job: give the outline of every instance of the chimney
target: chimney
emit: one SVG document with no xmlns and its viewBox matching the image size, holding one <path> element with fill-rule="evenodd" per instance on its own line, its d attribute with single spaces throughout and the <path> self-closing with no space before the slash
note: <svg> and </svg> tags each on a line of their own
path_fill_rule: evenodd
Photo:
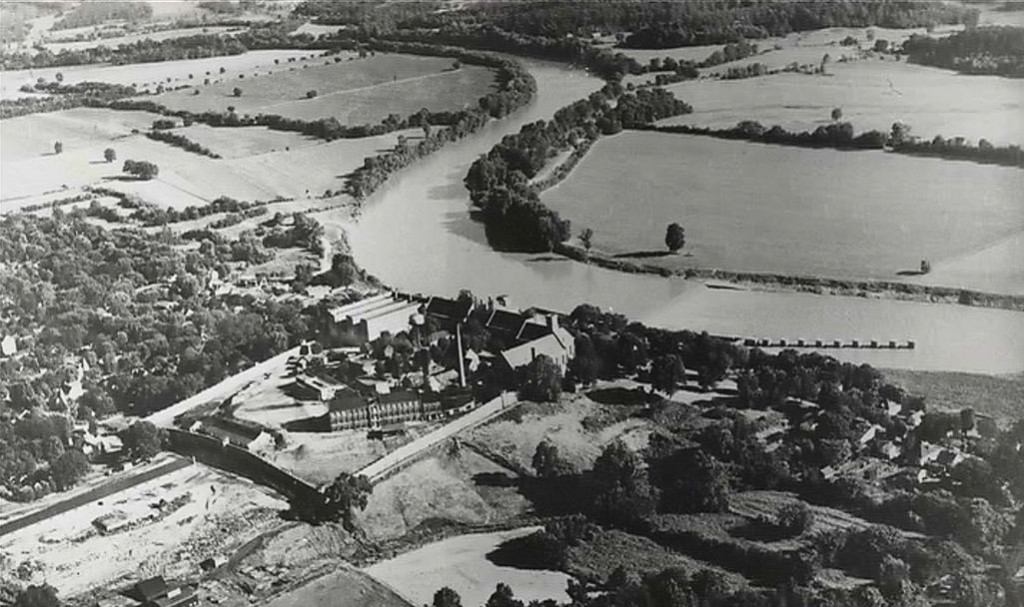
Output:
<svg viewBox="0 0 1024 607">
<path fill-rule="evenodd" d="M 551 313 L 547 315 L 547 326 L 551 332 L 555 332 L 559 327 L 557 314 Z"/>
<path fill-rule="evenodd" d="M 466 388 L 466 379 L 464 357 L 461 332 L 461 323 L 456 325 L 457 347 L 458 354 L 460 387 Z"/>
<path fill-rule="evenodd" d="M 531 347 L 531 361 L 535 360 L 537 355 L 536 354 L 536 349 L 535 347 Z"/>
</svg>

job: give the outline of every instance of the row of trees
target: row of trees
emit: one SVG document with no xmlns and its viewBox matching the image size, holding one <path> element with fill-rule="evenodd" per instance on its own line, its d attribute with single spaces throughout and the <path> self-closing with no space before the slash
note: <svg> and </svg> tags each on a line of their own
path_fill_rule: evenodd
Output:
<svg viewBox="0 0 1024 607">
<path fill-rule="evenodd" d="M 972 145 L 963 137 L 946 139 L 939 135 L 931 140 L 921 140 L 911 135 L 909 126 L 899 122 L 894 123 L 889 133 L 873 130 L 856 134 L 852 123 L 840 121 L 842 114 L 841 108 L 835 108 L 832 113 L 833 123 L 819 126 L 812 132 L 791 132 L 777 125 L 767 128 L 757 121 L 746 120 L 729 129 L 717 129 L 684 125 L 650 126 L 639 128 L 661 132 L 700 135 L 725 139 L 740 140 L 803 147 L 849 149 L 882 149 L 889 147 L 893 152 L 965 160 L 1010 166 L 1024 167 L 1024 150 L 1018 145 L 996 146 L 982 138 L 977 145 Z"/>
<path fill-rule="evenodd" d="M 160 141 L 196 154 L 203 155 L 211 158 L 218 159 L 222 157 L 208 148 L 200 144 L 193 141 L 186 136 L 165 130 L 153 130 L 145 133 L 146 137 L 153 140 Z"/>
</svg>

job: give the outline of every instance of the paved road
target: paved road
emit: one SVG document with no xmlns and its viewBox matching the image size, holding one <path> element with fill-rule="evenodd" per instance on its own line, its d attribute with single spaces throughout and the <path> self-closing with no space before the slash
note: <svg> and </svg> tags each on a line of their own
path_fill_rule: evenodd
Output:
<svg viewBox="0 0 1024 607">
<path fill-rule="evenodd" d="M 36 511 L 4 523 L 0 527 L 0 537 L 17 531 L 54 516 L 59 515 L 84 505 L 107 497 L 186 467 L 193 463 L 189 460 L 174 455 L 172 460 L 152 468 L 145 469 L 138 473 L 118 478 Z"/>
<path fill-rule="evenodd" d="M 356 473 L 366 476 L 373 483 L 379 482 L 390 470 L 415 457 L 420 453 L 465 430 L 485 422 L 496 416 L 517 403 L 516 395 L 508 392 L 492 400 L 436 430 L 421 437 L 399 448 L 362 469 Z"/>
<path fill-rule="evenodd" d="M 250 368 L 232 376 L 182 401 L 167 408 L 152 414 L 146 419 L 156 425 L 163 427 L 171 427 L 175 417 L 205 403 L 216 400 L 224 400 L 240 390 L 251 382 L 261 378 L 265 374 L 286 363 L 289 357 L 298 354 L 299 347 L 295 347 L 257 364 Z"/>
</svg>

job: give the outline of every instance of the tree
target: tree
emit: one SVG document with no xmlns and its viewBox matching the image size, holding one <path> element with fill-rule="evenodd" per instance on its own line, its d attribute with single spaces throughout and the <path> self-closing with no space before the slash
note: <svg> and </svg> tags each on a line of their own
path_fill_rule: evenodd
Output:
<svg viewBox="0 0 1024 607">
<path fill-rule="evenodd" d="M 546 478 L 553 478 L 571 475 L 575 472 L 571 464 L 562 458 L 559 453 L 558 448 L 547 440 L 539 442 L 532 459 L 532 465 L 539 477 Z"/>
<path fill-rule="evenodd" d="M 793 502 L 781 508 L 777 516 L 777 525 L 785 532 L 793 536 L 801 535 L 811 528 L 813 521 L 813 513 L 803 501 Z"/>
<path fill-rule="evenodd" d="M 678 385 L 685 382 L 685 369 L 682 362 L 676 354 L 668 354 L 663 356 L 655 358 L 652 365 L 651 379 L 652 387 L 656 390 L 664 393 L 667 395 L 674 393 Z"/>
<path fill-rule="evenodd" d="M 327 499 L 327 517 L 332 520 L 341 520 L 345 528 L 350 531 L 354 529 L 354 510 L 364 510 L 368 503 L 368 498 L 374 487 L 364 475 L 354 475 L 343 472 L 337 476 L 331 484 L 325 488 L 324 493 Z"/>
<path fill-rule="evenodd" d="M 223 74 L 227 71 L 226 70 L 224 67 L 220 67 L 219 69 L 219 73 L 222 74 Z"/>
<path fill-rule="evenodd" d="M 460 69 L 462 65 L 460 61 L 458 60 L 454 60 L 451 65 L 452 70 L 456 71 Z"/>
<path fill-rule="evenodd" d="M 458 593 L 449 587 L 445 586 L 435 592 L 432 603 L 432 607 L 462 607 L 461 597 Z"/>
<path fill-rule="evenodd" d="M 526 367 L 523 374 L 523 379 L 519 390 L 521 398 L 543 402 L 556 402 L 561 395 L 562 372 L 552 359 L 542 354 L 534 358 Z"/>
<path fill-rule="evenodd" d="M 904 123 L 900 122 L 894 122 L 891 128 L 890 142 L 893 147 L 897 147 L 904 142 L 910 142 L 911 137 L 910 132 L 910 127 Z"/>
<path fill-rule="evenodd" d="M 149 421 L 138 421 L 131 425 L 124 433 L 122 440 L 125 448 L 132 459 L 150 459 L 159 453 L 163 446 L 164 433 Z"/>
<path fill-rule="evenodd" d="M 825 53 L 821 60 L 820 67 L 820 71 L 822 74 L 826 73 L 826 68 L 827 64 L 832 60 L 829 54 Z"/>
<path fill-rule="evenodd" d="M 62 83 L 64 79 L 63 73 L 59 72 L 58 71 L 55 75 L 55 79 L 58 83 Z"/>
<path fill-rule="evenodd" d="M 123 172 L 133 175 L 142 180 L 149 180 L 155 177 L 159 174 L 159 167 L 153 163 L 146 161 L 138 161 L 127 159 L 123 166 Z"/>
<path fill-rule="evenodd" d="M 591 228 L 585 228 L 580 234 L 579 238 L 585 249 L 588 253 L 591 249 L 592 245 L 592 241 L 594 232 Z"/>
<path fill-rule="evenodd" d="M 112 148 L 106 148 L 104 151 L 104 158 L 107 163 L 110 163 L 116 160 L 116 151 Z"/>
<path fill-rule="evenodd" d="M 837 107 L 832 109 L 831 113 L 831 117 L 833 121 L 838 121 L 843 117 L 843 112 L 841 108 Z"/>
<path fill-rule="evenodd" d="M 57 592 L 55 588 L 45 583 L 41 585 L 30 585 L 19 593 L 14 603 L 14 607 L 60 607 L 61 602 L 57 596 Z"/>
<path fill-rule="evenodd" d="M 234 87 L 232 93 L 233 97 L 241 97 L 243 92 L 241 88 L 237 87 Z"/>
<path fill-rule="evenodd" d="M 318 91 L 314 89 L 306 92 L 306 98 L 308 99 L 312 99 L 318 96 Z"/>
<path fill-rule="evenodd" d="M 650 482 L 647 472 L 640 457 L 619 439 L 607 446 L 595 461 L 593 471 L 593 476 L 598 488 L 598 492 L 594 500 L 594 513 L 600 521 L 614 525 L 630 526 L 652 513 L 657 502 L 657 495 Z"/>
<path fill-rule="evenodd" d="M 920 261 L 919 272 L 921 274 L 926 274 L 930 273 L 931 269 L 931 264 L 929 260 L 925 259 Z"/>
<path fill-rule="evenodd" d="M 89 469 L 89 462 L 85 455 L 79 449 L 67 449 L 51 466 L 51 475 L 57 490 L 64 490 L 73 486 L 81 479 L 85 476 Z"/>
<path fill-rule="evenodd" d="M 58 155 L 62 153 L 63 149 L 63 143 L 60 141 L 56 141 L 54 144 L 54 153 Z"/>
<path fill-rule="evenodd" d="M 515 599 L 512 589 L 507 585 L 503 583 L 498 583 L 495 590 L 485 603 L 485 607 L 524 607 L 523 602 Z"/>
<path fill-rule="evenodd" d="M 889 50 L 889 41 L 884 39 L 877 39 L 875 42 L 873 47 L 875 52 L 884 53 Z"/>
<path fill-rule="evenodd" d="M 671 253 L 676 253 L 685 246 L 685 233 L 683 228 L 677 223 L 671 223 L 667 228 L 665 239 L 666 246 L 667 246 Z"/>
</svg>

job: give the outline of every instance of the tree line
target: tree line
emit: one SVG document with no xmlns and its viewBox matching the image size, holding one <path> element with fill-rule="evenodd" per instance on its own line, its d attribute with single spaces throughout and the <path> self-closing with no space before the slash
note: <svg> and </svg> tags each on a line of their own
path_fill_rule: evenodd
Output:
<svg viewBox="0 0 1024 607">
<path fill-rule="evenodd" d="M 759 122 L 745 119 L 732 128 L 722 129 L 684 125 L 641 126 L 637 129 L 668 133 L 691 134 L 726 139 L 815 148 L 856 149 L 888 149 L 896 153 L 937 157 L 946 159 L 965 160 L 1024 168 L 1024 152 L 1019 145 L 996 146 L 983 138 L 974 146 L 961 137 L 947 139 L 939 135 L 931 140 L 923 140 L 910 135 L 910 127 L 902 123 L 894 123 L 889 133 L 873 130 L 856 134 L 851 123 L 838 121 L 817 127 L 814 131 L 791 132 L 777 125 L 767 128 Z"/>
<path fill-rule="evenodd" d="M 557 111 L 551 121 L 540 121 L 524 126 L 518 134 L 507 136 L 486 155 L 473 163 L 464 181 L 485 228 L 488 241 L 493 247 L 503 250 L 530 251 L 549 251 L 570 237 L 570 223 L 541 203 L 535 187 L 529 183 L 552 157 L 561 150 L 587 147 L 602 134 L 614 134 L 625 128 L 636 128 L 663 118 L 691 112 L 693 108 L 664 89 L 643 89 L 628 94 L 619 83 L 610 83 L 599 92 Z"/>
<path fill-rule="evenodd" d="M 153 130 L 145 133 L 145 136 L 150 139 L 163 142 L 190 152 L 216 159 L 222 157 L 208 148 L 191 140 L 185 136 L 165 130 Z"/>
<path fill-rule="evenodd" d="M 904 43 L 902 49 L 910 62 L 949 69 L 968 74 L 995 75 L 1018 78 L 1024 77 L 1024 28 L 1009 26 L 989 26 L 964 30 L 947 37 L 935 38 L 928 36 L 914 35 Z"/>
</svg>

